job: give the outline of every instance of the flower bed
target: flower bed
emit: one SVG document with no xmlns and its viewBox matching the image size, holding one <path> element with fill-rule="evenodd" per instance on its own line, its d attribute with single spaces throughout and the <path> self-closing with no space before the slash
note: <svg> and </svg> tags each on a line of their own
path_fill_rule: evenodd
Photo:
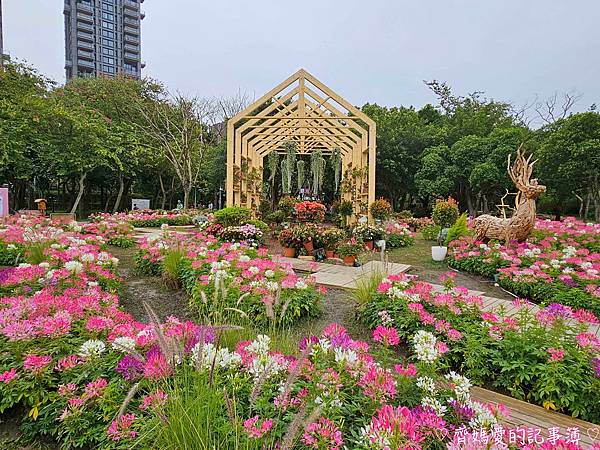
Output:
<svg viewBox="0 0 600 450">
<path fill-rule="evenodd" d="M 563 222 L 537 220 L 536 230 L 530 239 L 523 243 L 512 242 L 507 245 L 496 243 L 485 244 L 467 236 L 450 244 L 448 264 L 458 269 L 491 277 L 496 275 L 501 286 L 520 296 L 541 304 L 560 303 L 577 308 L 586 308 L 600 315 L 600 225 L 585 224 L 574 219 L 568 219 Z"/>
<path fill-rule="evenodd" d="M 172 226 L 182 226 L 193 225 L 194 214 L 190 213 L 156 210 L 141 210 L 139 211 L 133 211 L 126 213 L 119 213 L 115 214 L 105 213 L 100 213 L 90 216 L 90 220 L 97 222 L 101 222 L 113 220 L 118 220 L 125 221 L 136 227 L 149 227 L 147 228 L 159 227 L 164 224 Z"/>
<path fill-rule="evenodd" d="M 184 287 L 190 295 L 191 304 L 195 306 L 203 316 L 217 318 L 221 321 L 251 322 L 260 325 L 288 326 L 301 319 L 319 315 L 323 295 L 315 286 L 311 278 L 301 278 L 296 275 L 290 266 L 272 261 L 265 248 L 259 249 L 245 243 L 220 242 L 212 236 L 200 233 L 190 236 L 164 230 L 160 237 L 142 239 L 140 243 L 140 252 L 136 259 L 139 269 L 156 275 L 162 271 L 161 263 L 170 252 L 184 250 L 184 255 L 179 266 L 181 279 Z"/>
<path fill-rule="evenodd" d="M 423 329 L 448 342 L 448 349 L 443 361 L 453 369 L 461 371 L 476 383 L 492 386 L 517 398 L 522 399 L 594 422 L 600 423 L 600 339 L 588 332 L 588 325 L 598 323 L 597 318 L 587 311 L 554 304 L 533 315 L 525 301 L 516 301 L 518 312 L 510 316 L 505 315 L 502 309 L 482 312 L 482 298 L 468 295 L 467 289 L 453 286 L 452 278 L 445 277 L 446 292 L 435 293 L 431 284 L 418 282 L 405 274 L 384 279 L 362 313 L 365 322 L 372 328 L 379 326 L 394 327 L 401 338 L 410 338 Z"/>
<path fill-rule="evenodd" d="M 410 230 L 406 224 L 397 222 L 393 222 L 386 225 L 385 229 L 386 239 L 386 246 L 389 248 L 398 248 L 410 246 L 414 243 L 414 233 L 410 231 Z"/>
<path fill-rule="evenodd" d="M 311 336 L 301 340 L 297 356 L 287 355 L 272 348 L 268 335 L 235 344 L 235 349 L 219 346 L 220 329 L 211 329 L 170 317 L 163 323 L 144 324 L 136 321 L 119 307 L 116 259 L 99 248 L 104 239 L 51 227 L 23 222 L 0 228 L 3 244 L 19 239 L 24 249 L 40 243 L 46 244 L 41 263 L 12 268 L 0 277 L 4 291 L 0 306 L 0 413 L 15 413 L 17 407 L 24 407 L 23 430 L 27 437 L 52 436 L 64 449 L 83 447 L 99 449 L 146 448 L 173 445 L 167 434 L 191 413 L 215 414 L 205 432 L 219 448 L 359 448 L 443 448 L 457 430 L 491 429 L 497 424 L 498 408 L 473 402 L 468 395 L 469 381 L 453 372 L 444 376 L 438 372 L 437 357 L 428 357 L 407 366 L 399 364 L 392 370 L 377 363 L 365 342 L 353 340 L 342 327 L 332 324 L 319 337 Z M 295 285 L 300 282 L 257 250 L 238 244 L 219 244 L 209 236 L 184 237 L 167 231 L 162 239 L 144 249 L 152 265 L 160 263 L 162 252 L 172 245 L 184 245 L 192 271 L 209 270 L 216 279 L 232 275 L 232 281 L 240 276 L 253 281 L 239 285 L 253 289 L 268 279 L 281 280 L 281 291 L 286 280 L 295 283 L 294 289 L 308 290 Z M 198 434 L 185 434 L 190 448 L 207 447 Z M 381 329 L 375 338 L 391 347 L 398 342 Z M 432 343 L 427 337 L 414 340 L 415 349 Z M 212 408 L 198 408 L 202 401 L 209 396 Z"/>
</svg>

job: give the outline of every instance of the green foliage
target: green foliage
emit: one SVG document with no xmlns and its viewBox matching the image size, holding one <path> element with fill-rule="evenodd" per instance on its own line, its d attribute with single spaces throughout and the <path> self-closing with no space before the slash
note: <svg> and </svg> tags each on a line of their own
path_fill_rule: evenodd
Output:
<svg viewBox="0 0 600 450">
<path fill-rule="evenodd" d="M 261 220 L 256 219 L 250 220 L 249 220 L 244 223 L 248 224 L 253 225 L 259 229 L 264 233 L 266 233 L 271 230 L 270 229 L 269 225 Z"/>
<path fill-rule="evenodd" d="M 370 206 L 370 211 L 373 218 L 383 221 L 389 218 L 393 211 L 391 204 L 386 200 L 381 198 L 374 201 Z"/>
<path fill-rule="evenodd" d="M 289 196 L 283 196 L 279 201 L 278 206 L 278 210 L 283 212 L 288 220 L 290 218 L 294 215 L 295 209 L 295 204 L 299 201 L 295 197 Z"/>
<path fill-rule="evenodd" d="M 337 212 L 340 216 L 345 217 L 347 217 L 353 214 L 353 205 L 351 201 L 350 201 L 345 200 L 340 202 L 337 206 Z"/>
<path fill-rule="evenodd" d="M 420 230 L 420 231 L 424 239 L 430 241 L 436 241 L 439 234 L 441 230 L 441 227 L 437 225 L 431 224 L 423 226 Z"/>
<path fill-rule="evenodd" d="M 273 212 L 266 216 L 266 220 L 269 222 L 277 224 L 281 224 L 282 222 L 286 221 L 288 217 L 285 212 L 281 210 L 278 210 Z"/>
<path fill-rule="evenodd" d="M 448 200 L 438 199 L 433 209 L 432 218 L 435 224 L 442 228 L 447 228 L 453 225 L 457 219 L 459 215 L 458 204 L 453 198 L 449 197 Z"/>
<path fill-rule="evenodd" d="M 248 209 L 243 207 L 233 206 L 234 207 L 229 207 L 219 210 L 214 213 L 214 221 L 219 224 L 225 227 L 234 226 L 238 226 L 248 222 L 251 218 L 251 211 Z"/>
<path fill-rule="evenodd" d="M 469 232 L 467 225 L 467 213 L 465 212 L 460 215 L 453 225 L 449 228 L 445 243 L 446 246 L 451 242 L 464 236 L 468 236 Z"/>
</svg>

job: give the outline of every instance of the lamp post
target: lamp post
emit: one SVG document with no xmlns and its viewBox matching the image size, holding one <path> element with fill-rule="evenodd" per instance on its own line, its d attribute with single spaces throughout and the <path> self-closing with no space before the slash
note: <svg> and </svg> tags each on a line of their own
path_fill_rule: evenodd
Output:
<svg viewBox="0 0 600 450">
<path fill-rule="evenodd" d="M 223 188 L 224 187 L 220 186 L 219 191 L 219 209 L 222 209 L 222 200 Z"/>
</svg>

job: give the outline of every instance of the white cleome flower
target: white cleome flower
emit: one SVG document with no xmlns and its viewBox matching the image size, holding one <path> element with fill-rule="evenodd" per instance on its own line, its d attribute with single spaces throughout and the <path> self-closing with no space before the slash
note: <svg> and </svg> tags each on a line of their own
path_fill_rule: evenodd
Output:
<svg viewBox="0 0 600 450">
<path fill-rule="evenodd" d="M 271 338 L 267 335 L 258 335 L 255 340 L 250 343 L 246 348 L 249 351 L 259 355 L 264 355 L 268 353 L 270 346 Z"/>
<path fill-rule="evenodd" d="M 133 338 L 125 336 L 115 338 L 111 345 L 113 349 L 125 352 L 130 352 L 135 350 L 136 342 Z"/>
<path fill-rule="evenodd" d="M 226 368 L 239 365 L 243 362 L 240 355 L 234 352 L 230 352 L 227 348 L 221 348 L 217 349 L 212 343 L 202 344 L 204 343 L 198 343 L 191 349 L 191 358 L 196 367 L 203 369 L 210 369 L 212 366 Z"/>
<path fill-rule="evenodd" d="M 77 261 L 67 261 L 64 266 L 65 268 L 66 269 L 73 273 L 77 274 L 82 272 L 83 270 L 83 265 L 81 262 Z"/>
<path fill-rule="evenodd" d="M 86 358 L 92 356 L 97 356 L 101 354 L 105 351 L 106 347 L 105 343 L 100 340 L 89 340 L 84 342 L 80 348 L 79 356 Z"/>
<path fill-rule="evenodd" d="M 431 333 L 427 332 L 423 330 L 419 330 L 413 337 L 413 343 L 417 359 L 421 361 L 430 363 L 435 361 L 439 355 L 439 352 L 436 347 L 437 340 L 435 336 Z"/>
</svg>

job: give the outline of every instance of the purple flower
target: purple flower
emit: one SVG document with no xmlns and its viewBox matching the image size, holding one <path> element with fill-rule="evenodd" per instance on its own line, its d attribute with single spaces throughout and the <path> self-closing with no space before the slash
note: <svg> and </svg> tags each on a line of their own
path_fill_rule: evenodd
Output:
<svg viewBox="0 0 600 450">
<path fill-rule="evenodd" d="M 124 379 L 129 381 L 134 380 L 142 376 L 144 367 L 144 363 L 135 357 L 130 355 L 125 355 L 118 363 L 116 370 L 118 373 L 122 375 Z"/>
<path fill-rule="evenodd" d="M 545 309 L 546 312 L 556 317 L 560 317 L 564 319 L 571 317 L 572 313 L 572 308 L 556 303 L 550 303 Z"/>
<path fill-rule="evenodd" d="M 600 357 L 594 357 L 596 358 L 592 359 L 592 366 L 595 372 L 595 374 L 599 379 L 600 377 Z"/>
</svg>

